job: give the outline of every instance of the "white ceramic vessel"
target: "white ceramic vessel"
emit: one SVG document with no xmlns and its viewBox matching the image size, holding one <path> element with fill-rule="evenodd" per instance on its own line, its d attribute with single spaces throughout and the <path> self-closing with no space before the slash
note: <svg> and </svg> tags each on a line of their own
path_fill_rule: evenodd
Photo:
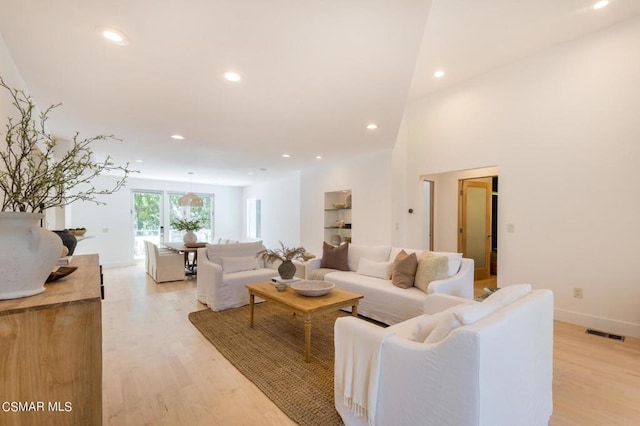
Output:
<svg viewBox="0 0 640 426">
<path fill-rule="evenodd" d="M 330 292 L 335 286 L 335 284 L 326 281 L 316 280 L 304 280 L 299 282 L 293 283 L 290 287 L 296 291 L 299 295 L 315 297 L 324 295 Z"/>
<path fill-rule="evenodd" d="M 54 233 L 40 227 L 40 222 L 44 215 L 37 213 L 13 212 L 0 212 L 0 299 L 11 299 L 35 295 L 44 291 L 44 283 L 57 263 L 62 251 L 62 240 Z"/>
<path fill-rule="evenodd" d="M 190 243 L 188 244 L 196 243 L 197 241 L 197 236 L 193 231 L 189 230 L 187 231 L 186 231 L 183 237 L 183 241 L 185 244 Z"/>
</svg>

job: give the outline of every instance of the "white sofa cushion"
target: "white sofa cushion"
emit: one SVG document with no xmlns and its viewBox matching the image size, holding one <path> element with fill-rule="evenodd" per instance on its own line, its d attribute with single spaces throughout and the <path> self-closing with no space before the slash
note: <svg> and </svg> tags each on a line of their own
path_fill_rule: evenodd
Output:
<svg viewBox="0 0 640 426">
<path fill-rule="evenodd" d="M 380 262 L 389 260 L 390 246 L 370 246 L 354 244 L 349 244 L 348 255 L 348 265 L 350 271 L 357 271 L 360 258 L 365 258 L 374 261 Z"/>
<path fill-rule="evenodd" d="M 394 260 L 400 252 L 404 250 L 407 254 L 415 253 L 417 258 L 420 258 L 422 254 L 425 251 L 418 249 L 413 249 L 398 247 L 392 247 L 390 251 L 389 258 L 389 260 Z"/>
<path fill-rule="evenodd" d="M 222 266 L 222 257 L 242 257 L 255 256 L 260 251 L 264 249 L 262 241 L 255 241 L 257 242 L 230 244 L 218 244 L 208 245 L 206 249 L 207 257 L 211 262 Z"/>
<path fill-rule="evenodd" d="M 426 343 L 436 343 L 441 341 L 447 337 L 452 331 L 461 326 L 466 325 L 470 325 L 490 315 L 504 306 L 501 303 L 495 302 L 486 303 L 486 301 L 481 303 L 471 303 L 465 304 L 451 308 L 435 316 L 438 317 L 435 326 L 427 324 L 433 328 L 424 341 Z"/>
<path fill-rule="evenodd" d="M 495 303 L 499 303 L 504 306 L 505 306 L 525 296 L 531 292 L 532 288 L 530 284 L 517 284 L 515 285 L 511 285 L 501 288 L 495 292 L 485 299 L 483 303 L 491 302 Z"/>
<path fill-rule="evenodd" d="M 440 318 L 437 323 L 433 329 L 428 335 L 424 341 L 426 343 L 437 343 L 443 340 L 448 336 L 450 332 L 457 328 L 461 326 L 462 324 L 458 319 L 456 315 L 452 312 L 448 312 L 448 313 Z"/>
<path fill-rule="evenodd" d="M 421 315 L 423 311 L 424 301 L 427 295 L 415 287 L 404 289 L 394 286 L 391 281 L 357 274 L 351 271 L 337 271 L 325 275 L 324 279 L 335 284 L 339 288 L 366 296 L 359 302 L 358 312 L 367 317 L 391 325 Z"/>
<path fill-rule="evenodd" d="M 223 273 L 228 273 L 245 271 L 258 269 L 260 267 L 259 262 L 257 257 L 253 256 L 249 256 L 245 257 L 221 257 Z"/>
<path fill-rule="evenodd" d="M 496 302 L 488 302 L 486 300 L 480 303 L 471 303 L 460 306 L 453 309 L 453 313 L 462 325 L 470 325 L 486 317 L 504 306 Z"/>
<path fill-rule="evenodd" d="M 384 261 L 380 262 L 374 261 L 364 258 L 360 258 L 356 274 L 374 277 L 386 280 L 390 279 L 391 275 L 391 270 L 392 262 Z"/>
<path fill-rule="evenodd" d="M 443 315 L 449 314 L 443 312 L 433 315 L 423 315 L 416 323 L 409 337 L 410 340 L 417 342 L 424 342 L 434 329 Z"/>
</svg>

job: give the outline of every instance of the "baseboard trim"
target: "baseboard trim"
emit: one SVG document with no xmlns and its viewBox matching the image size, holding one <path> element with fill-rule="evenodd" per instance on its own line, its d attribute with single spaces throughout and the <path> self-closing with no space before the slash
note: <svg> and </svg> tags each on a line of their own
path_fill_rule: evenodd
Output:
<svg viewBox="0 0 640 426">
<path fill-rule="evenodd" d="M 628 322 L 605 318 L 557 308 L 554 310 L 555 320 L 579 325 L 596 330 L 629 337 L 640 338 L 640 324 L 636 324 Z"/>
</svg>

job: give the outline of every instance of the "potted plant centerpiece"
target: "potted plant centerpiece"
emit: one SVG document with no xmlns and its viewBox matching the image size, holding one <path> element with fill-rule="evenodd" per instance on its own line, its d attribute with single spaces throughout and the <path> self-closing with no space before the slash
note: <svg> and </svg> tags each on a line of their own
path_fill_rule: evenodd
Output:
<svg viewBox="0 0 640 426">
<path fill-rule="evenodd" d="M 283 262 L 278 266 L 278 271 L 282 279 L 291 279 L 295 276 L 296 268 L 292 261 L 295 260 L 301 260 L 306 261 L 315 257 L 313 254 L 307 253 L 305 247 L 287 247 L 280 241 L 281 248 L 271 249 L 266 249 L 259 252 L 258 255 L 265 259 L 266 262 L 273 263 L 277 261 Z"/>
<path fill-rule="evenodd" d="M 197 243 L 197 235 L 193 232 L 202 229 L 202 224 L 200 219 L 195 219 L 191 220 L 185 219 L 178 219 L 171 223 L 172 227 L 180 231 L 186 231 L 183 237 L 183 243 L 187 244 Z"/>
<path fill-rule="evenodd" d="M 0 87 L 6 90 L 10 101 L 17 110 L 17 118 L 8 117 L 6 132 L 0 140 L 0 190 L 1 198 L 0 223 L 0 299 L 9 299 L 34 295 L 44 291 L 43 285 L 62 254 L 62 240 L 53 232 L 43 229 L 40 224 L 44 216 L 43 212 L 50 207 L 63 206 L 79 200 L 105 204 L 96 197 L 115 192 L 121 188 L 132 171 L 128 167 L 115 165 L 109 156 L 102 162 L 95 162 L 90 146 L 93 141 L 118 140 L 110 134 L 81 139 L 76 132 L 65 153 L 57 141 L 47 130 L 46 122 L 51 111 L 61 104 L 49 106 L 43 113 L 38 113 L 34 101 L 25 91 L 10 88 L 0 76 Z M 92 179 L 106 172 L 120 172 L 124 175 L 116 180 L 111 188 L 96 188 L 90 184 Z"/>
</svg>

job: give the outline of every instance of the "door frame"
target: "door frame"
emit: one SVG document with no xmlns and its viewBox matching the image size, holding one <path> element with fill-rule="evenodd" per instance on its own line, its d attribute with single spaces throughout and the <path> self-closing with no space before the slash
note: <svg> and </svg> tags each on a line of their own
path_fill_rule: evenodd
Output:
<svg viewBox="0 0 640 426">
<path fill-rule="evenodd" d="M 485 234 L 485 263 L 484 267 L 476 267 L 474 271 L 474 280 L 490 278 L 491 245 L 492 229 L 492 183 L 479 181 L 488 177 L 474 177 L 476 178 L 460 179 L 458 182 L 459 187 L 458 220 L 458 251 L 463 253 L 463 257 L 467 257 L 466 237 L 467 209 L 466 195 L 468 187 L 480 187 L 486 189 Z"/>
<path fill-rule="evenodd" d="M 424 183 L 428 181 L 429 185 L 429 222 L 427 226 L 424 220 L 424 214 L 422 220 L 423 228 L 423 234 L 426 230 L 429 236 L 428 241 L 428 247 L 424 247 L 433 252 L 434 242 L 434 205 L 435 195 L 434 197 L 435 188 L 434 190 L 435 182 L 429 179 L 421 178 L 422 188 L 421 186 L 423 201 L 423 208 L 424 206 Z M 424 234 L 422 237 L 422 241 L 424 244 Z"/>
</svg>

